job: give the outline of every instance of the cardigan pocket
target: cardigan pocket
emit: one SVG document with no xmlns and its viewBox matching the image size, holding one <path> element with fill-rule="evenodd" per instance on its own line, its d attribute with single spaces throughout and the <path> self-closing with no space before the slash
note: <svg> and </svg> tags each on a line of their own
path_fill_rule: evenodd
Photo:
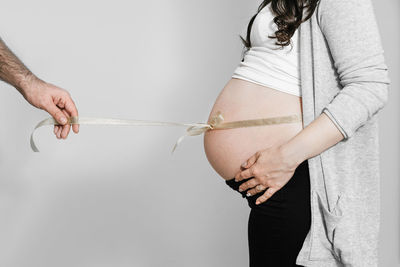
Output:
<svg viewBox="0 0 400 267">
<path fill-rule="evenodd" d="M 343 219 L 346 214 L 346 196 L 344 192 L 337 195 L 337 201 L 330 211 L 328 210 L 324 202 L 317 191 L 313 190 L 312 194 L 314 205 L 312 206 L 318 209 L 314 211 L 313 224 L 311 231 L 311 239 L 310 260 L 331 260 L 334 258 L 339 261 L 346 260 L 346 262 L 351 262 L 351 247 L 351 240 L 348 240 L 348 233 L 346 227 L 343 223 Z"/>
<path fill-rule="evenodd" d="M 355 207 L 360 204 L 361 198 L 357 196 L 349 195 L 342 195 L 342 197 L 345 196 L 342 200 L 343 214 L 344 216 L 336 226 L 333 232 L 333 241 L 332 239 L 334 253 L 337 259 L 347 266 L 358 266 L 363 256 L 361 252 L 360 248 L 362 244 L 360 243 L 361 239 L 362 232 L 360 232 L 357 221 L 359 218 L 358 210 Z"/>
</svg>

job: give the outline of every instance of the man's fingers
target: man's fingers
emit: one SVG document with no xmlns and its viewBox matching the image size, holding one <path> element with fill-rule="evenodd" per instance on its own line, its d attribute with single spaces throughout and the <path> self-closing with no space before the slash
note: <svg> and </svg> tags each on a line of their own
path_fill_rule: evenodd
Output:
<svg viewBox="0 0 400 267">
<path fill-rule="evenodd" d="M 54 132 L 58 139 L 66 139 L 70 131 L 71 126 L 68 122 L 68 118 L 72 116 L 78 116 L 78 112 L 75 105 L 73 101 L 67 91 L 64 95 L 64 93 L 58 94 L 59 97 L 53 98 L 54 100 L 50 100 L 45 103 L 43 109 L 47 111 L 60 125 L 55 125 Z M 79 125 L 75 123 L 72 127 L 74 132 L 77 133 L 79 132 Z M 55 100 L 57 103 L 54 103 Z"/>
<path fill-rule="evenodd" d="M 61 135 L 60 133 L 61 137 L 61 138 L 66 139 L 69 133 L 71 126 L 69 123 L 63 126 L 62 125 Z M 66 110 L 62 110 L 62 111 L 67 118 L 69 118 L 69 115 L 67 111 Z"/>
<path fill-rule="evenodd" d="M 60 126 L 59 125 L 57 131 L 56 135 L 59 140 L 61 138 L 60 134 L 61 134 L 62 127 Z"/>
<path fill-rule="evenodd" d="M 58 139 L 60 139 L 60 135 L 61 129 L 62 126 L 58 125 L 53 126 L 56 127 L 54 129 L 54 133 Z"/>
<path fill-rule="evenodd" d="M 277 191 L 278 191 L 278 189 L 273 187 L 269 187 L 264 193 L 263 195 L 258 198 L 257 197 L 256 203 L 257 205 L 266 201 Z"/>
<path fill-rule="evenodd" d="M 61 110 L 62 109 L 59 109 L 53 101 L 48 101 L 45 105 L 44 107 L 47 112 L 59 123 L 63 125 L 67 123 L 67 119 Z"/>
<path fill-rule="evenodd" d="M 69 133 L 71 127 L 70 124 L 65 124 L 67 125 L 62 126 L 62 128 L 60 132 L 60 136 L 62 139 L 66 139 Z"/>
<path fill-rule="evenodd" d="M 68 94 L 68 96 L 65 101 L 65 109 L 69 114 L 71 117 L 75 117 L 78 116 L 78 111 L 74 102 L 70 96 Z M 79 131 L 79 124 L 73 124 L 72 127 L 73 131 L 76 133 L 80 132 Z"/>
</svg>

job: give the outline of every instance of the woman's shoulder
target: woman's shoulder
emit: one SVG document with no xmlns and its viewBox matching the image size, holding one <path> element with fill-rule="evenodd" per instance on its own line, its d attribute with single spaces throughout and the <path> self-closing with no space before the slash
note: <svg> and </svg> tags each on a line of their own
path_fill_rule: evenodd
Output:
<svg viewBox="0 0 400 267">
<path fill-rule="evenodd" d="M 320 12 L 325 13 L 325 12 L 332 13 L 338 12 L 347 13 L 351 13 L 355 11 L 356 10 L 366 8 L 371 8 L 373 7 L 372 0 L 319 0 L 317 4 L 317 7 Z"/>
<path fill-rule="evenodd" d="M 322 29 L 328 28 L 332 31 L 336 31 L 345 34 L 350 34 L 359 33 L 363 31 L 375 33 L 377 26 L 376 18 L 373 5 L 372 0 L 319 0 L 318 5 L 316 8 L 316 14 L 318 22 Z"/>
</svg>

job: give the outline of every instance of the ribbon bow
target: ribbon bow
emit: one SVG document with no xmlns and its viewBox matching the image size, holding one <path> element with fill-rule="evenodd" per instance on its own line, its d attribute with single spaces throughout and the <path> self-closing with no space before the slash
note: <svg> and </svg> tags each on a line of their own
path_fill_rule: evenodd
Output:
<svg viewBox="0 0 400 267">
<path fill-rule="evenodd" d="M 186 129 L 186 134 L 180 137 L 175 144 L 173 148 L 171 153 L 173 153 L 176 148 L 183 139 L 187 136 L 192 136 L 199 135 L 207 131 L 208 130 L 215 129 L 218 125 L 222 123 L 224 119 L 220 111 L 218 111 L 215 116 L 212 117 L 209 124 L 204 124 L 201 126 L 191 126 Z"/>
</svg>

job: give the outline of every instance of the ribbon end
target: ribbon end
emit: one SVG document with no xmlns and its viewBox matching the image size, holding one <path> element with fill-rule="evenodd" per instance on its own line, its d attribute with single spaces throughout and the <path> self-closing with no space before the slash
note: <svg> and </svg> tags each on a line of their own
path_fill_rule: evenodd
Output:
<svg viewBox="0 0 400 267">
<path fill-rule="evenodd" d="M 177 144 L 175 144 L 171 152 L 171 156 L 173 154 L 177 146 Z"/>
<path fill-rule="evenodd" d="M 31 149 L 35 152 L 39 152 L 39 151 L 34 142 L 33 137 L 33 132 L 30 137 L 30 143 Z"/>
<path fill-rule="evenodd" d="M 184 138 L 184 137 L 188 135 L 186 134 L 182 136 L 177 140 L 177 141 L 174 146 L 171 152 L 171 155 L 175 150 L 176 148 L 179 144 Z"/>
</svg>

